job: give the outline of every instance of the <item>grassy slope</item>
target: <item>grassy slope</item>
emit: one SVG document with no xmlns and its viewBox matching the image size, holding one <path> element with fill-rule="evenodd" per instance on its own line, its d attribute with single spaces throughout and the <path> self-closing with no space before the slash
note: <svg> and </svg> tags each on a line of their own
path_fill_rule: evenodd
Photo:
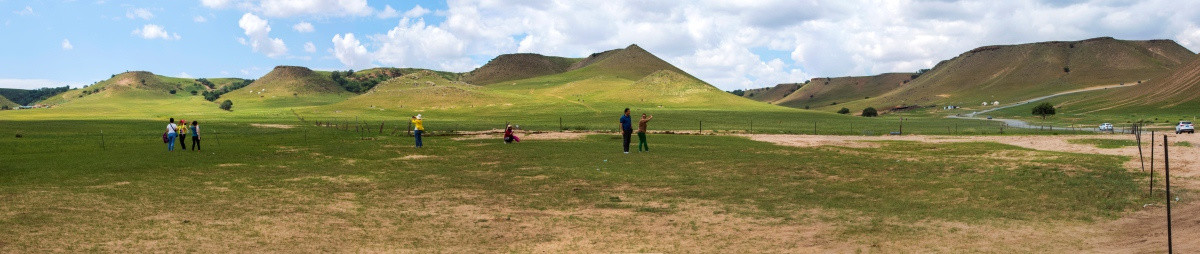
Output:
<svg viewBox="0 0 1200 254">
<path fill-rule="evenodd" d="M 19 105 L 6 98 L 2 96 L 0 96 L 0 106 L 4 106 L 5 105 L 11 107 L 9 108 L 14 108 L 21 105 Z"/>
<path fill-rule="evenodd" d="M 162 143 L 152 141 L 163 124 L 158 121 L 0 121 L 0 147 L 11 148 L 0 174 L 0 193 L 10 205 L 0 206 L 0 235 L 4 235 L 5 250 L 18 252 L 79 251 L 139 252 L 226 251 L 287 252 L 309 250 L 387 249 L 420 252 L 528 252 L 549 242 L 565 243 L 562 252 L 609 250 L 616 252 L 720 252 L 722 248 L 788 252 L 797 246 L 749 232 L 789 233 L 794 227 L 821 226 L 804 241 L 832 241 L 865 246 L 882 242 L 905 247 L 911 240 L 940 237 L 968 225 L 974 227 L 1052 223 L 1088 223 L 1099 218 L 1109 218 L 1144 202 L 1141 175 L 1121 168 L 1127 158 L 1036 151 L 989 143 L 937 144 L 890 142 L 875 148 L 789 148 L 727 136 L 651 135 L 654 152 L 621 156 L 612 135 L 596 135 L 577 140 L 528 140 L 518 145 L 505 145 L 495 140 L 461 140 L 435 136 L 426 138 L 427 149 L 411 150 L 411 138 L 382 135 L 363 140 L 358 133 L 302 126 L 297 129 L 254 128 L 243 123 L 210 122 L 204 125 L 204 152 L 165 153 Z M 996 235 L 971 235 L 962 248 L 990 242 Z M 577 238 L 560 231 L 563 227 L 590 237 Z M 1033 252 L 1021 246 L 1000 245 L 1015 252 Z M 503 234 L 504 241 L 477 240 Z M 100 130 L 105 131 L 105 149 L 100 149 Z M 743 222 L 744 218 L 765 218 L 763 222 Z"/>
<path fill-rule="evenodd" d="M 1125 41 L 1108 38 L 1099 38 L 1074 42 L 1050 42 L 1005 46 L 995 46 L 981 47 L 939 64 L 929 72 L 899 89 L 879 97 L 851 103 L 855 107 L 873 106 L 887 108 L 898 105 L 929 104 L 948 104 L 964 106 L 978 105 L 983 101 L 1015 102 L 1047 94 L 1093 86 L 1136 82 L 1161 76 L 1194 57 L 1193 53 L 1171 41 Z M 1064 72 L 1064 67 L 1069 67 L 1071 72 Z"/>
<path fill-rule="evenodd" d="M 232 91 L 222 96 L 218 101 L 231 100 L 237 105 L 243 105 L 242 108 L 257 109 L 274 109 L 290 107 L 299 107 L 332 104 L 346 99 L 354 95 L 345 90 L 332 80 L 328 74 L 313 71 L 305 67 L 279 66 L 270 72 L 246 87 Z"/>
<path fill-rule="evenodd" d="M 887 73 L 873 76 L 859 77 L 816 78 L 809 81 L 807 85 L 793 93 L 775 102 L 777 104 L 791 107 L 802 108 L 806 106 L 813 108 L 824 108 L 830 111 L 835 111 L 843 107 L 834 104 L 876 97 L 901 87 L 911 79 L 913 73 Z"/>
<path fill-rule="evenodd" d="M 464 74 L 463 81 L 471 84 L 480 85 L 486 85 L 509 81 L 549 75 L 559 74 L 568 70 L 572 64 L 580 61 L 582 59 L 546 56 L 535 54 L 507 54 L 496 57 L 483 66 L 472 71 Z"/>
<path fill-rule="evenodd" d="M 773 103 L 786 97 L 801 88 L 805 84 L 793 83 L 781 84 L 771 87 L 752 89 L 746 90 L 743 97 L 750 99 L 769 103 Z"/>
</svg>

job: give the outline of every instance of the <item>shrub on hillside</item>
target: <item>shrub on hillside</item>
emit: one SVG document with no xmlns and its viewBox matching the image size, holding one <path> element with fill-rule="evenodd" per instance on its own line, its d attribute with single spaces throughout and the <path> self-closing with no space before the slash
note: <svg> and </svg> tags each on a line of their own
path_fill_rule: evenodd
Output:
<svg viewBox="0 0 1200 254">
<path fill-rule="evenodd" d="M 168 93 L 172 94 L 176 94 L 177 92 L 177 91 L 173 89 L 168 91 L 170 92 Z"/>
<path fill-rule="evenodd" d="M 230 111 L 233 105 L 232 101 L 227 99 L 220 104 L 220 109 Z"/>
<path fill-rule="evenodd" d="M 874 117 L 878 116 L 878 114 L 877 110 L 872 107 L 867 107 L 869 108 L 865 108 L 862 112 L 862 116 L 865 117 Z"/>
<path fill-rule="evenodd" d="M 1041 116 L 1044 120 L 1048 115 L 1056 115 L 1056 110 L 1053 105 L 1048 102 L 1044 102 L 1032 108 L 1032 114 Z"/>
<path fill-rule="evenodd" d="M 849 114 L 850 112 L 851 111 L 847 108 L 842 108 L 836 112 L 839 114 Z"/>
</svg>

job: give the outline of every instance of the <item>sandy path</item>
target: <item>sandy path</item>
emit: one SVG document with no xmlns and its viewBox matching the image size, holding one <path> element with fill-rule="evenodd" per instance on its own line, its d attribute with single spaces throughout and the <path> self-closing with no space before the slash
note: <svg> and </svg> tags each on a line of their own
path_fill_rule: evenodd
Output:
<svg viewBox="0 0 1200 254">
<path fill-rule="evenodd" d="M 935 143 L 956 142 L 994 142 L 1039 150 L 1064 152 L 1128 156 L 1135 157 L 1125 166 L 1132 171 L 1141 171 L 1141 165 L 1136 157 L 1138 153 L 1137 147 L 1127 147 L 1112 149 L 1103 149 L 1090 145 L 1068 143 L 1067 140 L 1085 138 L 1134 139 L 1130 134 L 1108 135 L 1050 136 L 972 136 L 968 137 L 946 136 L 886 136 L 874 137 L 852 136 L 788 135 L 741 135 L 754 140 L 788 146 L 805 147 L 827 146 L 868 147 L 879 146 L 870 141 L 911 141 Z M 1086 252 L 1115 253 L 1161 253 L 1166 251 L 1166 220 L 1164 200 L 1132 212 L 1116 220 L 1101 222 L 1076 230 L 1085 234 L 1082 239 L 1095 248 Z M 1200 136 L 1188 134 L 1166 134 L 1171 142 L 1171 186 L 1200 191 L 1200 148 L 1174 146 L 1176 142 L 1184 141 L 1200 146 Z M 1185 194 L 1183 203 L 1173 203 L 1172 216 L 1175 251 L 1183 253 L 1200 253 L 1200 202 L 1191 202 Z M 1163 169 L 1162 158 L 1162 135 L 1156 137 L 1155 170 L 1160 176 Z M 1162 179 L 1155 178 L 1157 196 L 1162 194 Z M 1143 149 L 1149 161 L 1149 144 L 1144 144 Z"/>
</svg>

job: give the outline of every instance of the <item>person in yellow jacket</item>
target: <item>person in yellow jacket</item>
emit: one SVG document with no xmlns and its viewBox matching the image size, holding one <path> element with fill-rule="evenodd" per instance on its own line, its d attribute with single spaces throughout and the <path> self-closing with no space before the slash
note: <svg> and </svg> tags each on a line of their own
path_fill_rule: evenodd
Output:
<svg viewBox="0 0 1200 254">
<path fill-rule="evenodd" d="M 425 129 L 423 125 L 423 117 L 419 114 L 412 117 L 411 122 L 414 127 L 415 147 L 420 148 L 423 146 L 422 141 L 422 135 Z"/>
<path fill-rule="evenodd" d="M 185 120 L 181 119 L 178 125 L 176 125 L 176 131 L 178 134 L 178 139 L 181 147 L 185 152 L 187 149 L 185 142 L 188 132 L 188 128 L 185 126 L 187 125 Z"/>
</svg>

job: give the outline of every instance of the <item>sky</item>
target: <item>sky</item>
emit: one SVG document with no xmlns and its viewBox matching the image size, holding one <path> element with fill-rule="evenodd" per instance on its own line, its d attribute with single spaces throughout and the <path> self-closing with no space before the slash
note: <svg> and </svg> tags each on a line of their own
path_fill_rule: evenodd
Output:
<svg viewBox="0 0 1200 254">
<path fill-rule="evenodd" d="M 143 70 L 166 76 L 259 78 L 278 65 L 298 65 L 320 70 L 359 70 L 374 67 L 408 67 L 463 72 L 479 67 L 499 54 L 524 53 L 576 57 L 635 44 L 723 90 L 756 88 L 823 77 L 854 76 L 917 71 L 981 46 L 1052 41 L 1071 41 L 1106 36 L 1129 40 L 1172 39 L 1194 52 L 1200 49 L 1200 1 L 1132 0 L 1017 0 L 995 1 L 916 0 L 793 0 L 671 1 L 661 0 L 448 0 L 388 1 L 346 0 L 181 0 L 161 1 L 75 0 L 0 0 L 0 88 L 25 88 L 88 85 L 128 70 Z"/>
</svg>

